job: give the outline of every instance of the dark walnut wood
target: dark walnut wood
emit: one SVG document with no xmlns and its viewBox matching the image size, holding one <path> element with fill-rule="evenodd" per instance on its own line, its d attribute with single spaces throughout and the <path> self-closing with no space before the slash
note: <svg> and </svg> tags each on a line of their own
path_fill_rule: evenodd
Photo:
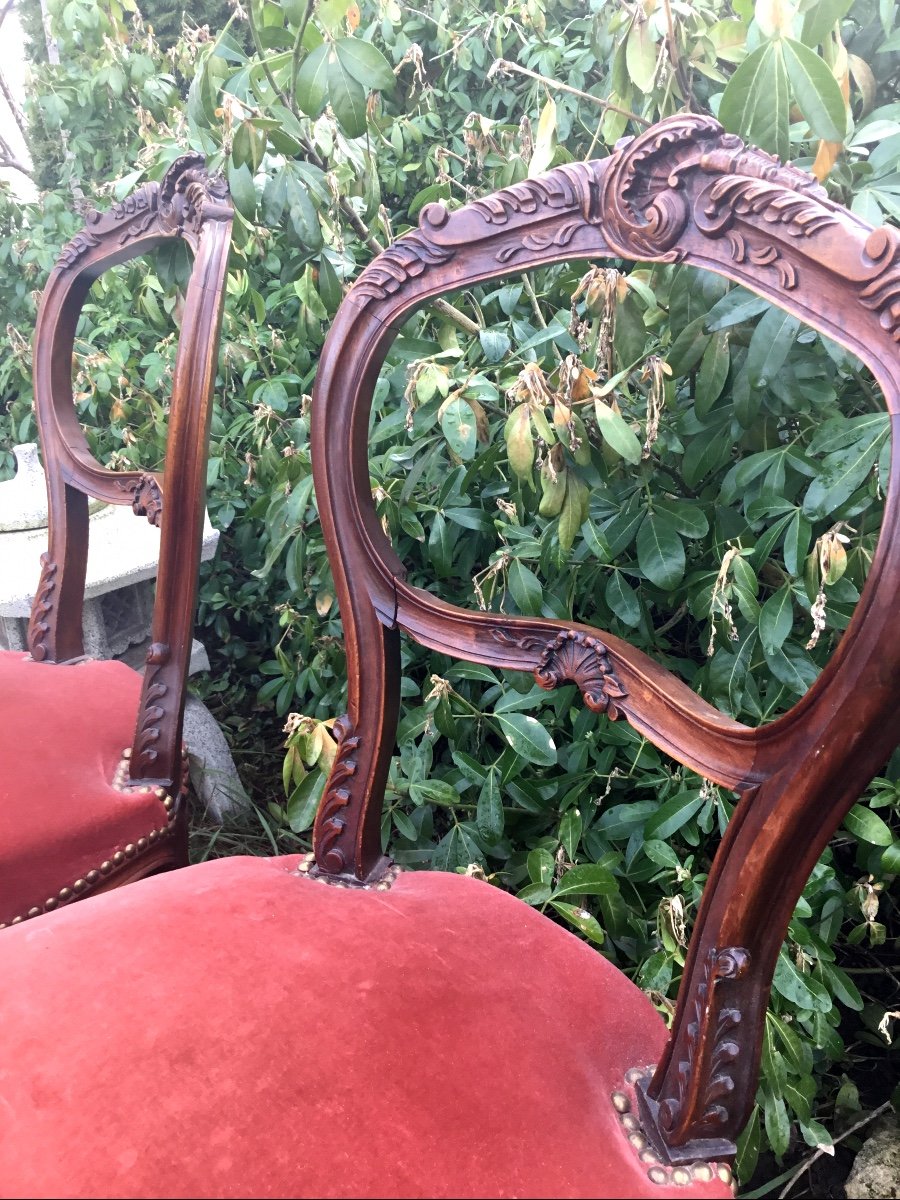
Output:
<svg viewBox="0 0 900 1200">
<path fill-rule="evenodd" d="M 445 292 L 559 260 L 607 257 L 656 262 L 684 262 L 717 272 L 749 288 L 843 344 L 870 365 L 883 390 L 894 427 L 900 414 L 897 343 L 900 339 L 900 248 L 894 230 L 872 227 L 830 201 L 815 180 L 730 136 L 711 118 L 688 115 L 670 118 L 621 146 L 606 160 L 566 165 L 449 213 L 440 203 L 423 208 L 419 228 L 401 238 L 370 265 L 343 301 L 322 355 L 315 392 L 313 439 L 316 490 L 346 634 L 350 692 L 341 745 L 314 827 L 318 869 L 349 881 L 370 878 L 381 870 L 380 829 L 384 786 L 395 738 L 399 688 L 399 630 L 434 649 L 495 667 L 533 671 L 542 687 L 574 680 L 591 708 L 623 717 L 664 752 L 741 797 L 713 866 L 695 928 L 666 1055 L 638 1088 L 648 1130 L 670 1162 L 728 1156 L 748 1115 L 756 1088 L 763 1024 L 775 963 L 794 905 L 829 836 L 900 739 L 900 707 L 896 702 L 900 642 L 893 627 L 900 577 L 898 454 L 894 454 L 882 535 L 865 590 L 833 659 L 807 694 L 783 718 L 756 730 L 721 714 L 646 655 L 617 638 L 577 624 L 463 611 L 411 586 L 375 515 L 367 462 L 367 431 L 372 394 L 381 364 L 399 327 L 415 308 Z"/>
<path fill-rule="evenodd" d="M 160 555 L 150 648 L 130 765 L 130 778 L 135 784 L 178 788 L 181 770 L 181 734 L 202 541 L 208 444 L 225 278 L 233 212 L 224 179 L 207 174 L 202 156 L 190 153 L 174 161 L 161 182 L 145 184 L 106 213 L 90 212 L 85 227 L 63 249 L 43 293 L 34 342 L 34 395 L 49 496 L 49 543 L 29 623 L 28 648 L 36 661 L 60 664 L 83 656 L 82 615 L 88 544 L 88 496 L 131 506 L 136 515 L 161 528 Z M 174 373 L 164 474 L 110 471 L 93 459 L 75 411 L 72 393 L 72 357 L 76 325 L 91 283 L 105 270 L 178 238 L 193 250 L 194 259 L 185 302 Z"/>
</svg>

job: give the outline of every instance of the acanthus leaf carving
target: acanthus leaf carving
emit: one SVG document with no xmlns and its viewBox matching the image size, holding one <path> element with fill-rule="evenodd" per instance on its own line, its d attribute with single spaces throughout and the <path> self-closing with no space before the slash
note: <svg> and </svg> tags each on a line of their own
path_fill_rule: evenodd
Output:
<svg viewBox="0 0 900 1200">
<path fill-rule="evenodd" d="M 693 999 L 693 1009 L 687 1027 L 687 1037 L 684 1057 L 677 1062 L 675 1094 L 659 1097 L 659 1121 L 672 1143 L 717 1135 L 729 1119 L 728 1107 L 723 1103 L 734 1089 L 733 1066 L 740 1053 L 740 1044 L 733 1035 L 741 1022 L 741 1010 L 735 1006 L 720 1004 L 717 992 L 719 983 L 741 979 L 749 968 L 750 956 L 746 949 L 738 947 L 714 948 L 709 949 Z M 700 1093 L 693 1107 L 694 1117 L 689 1120 L 692 1094 L 698 1088 Z"/>
<path fill-rule="evenodd" d="M 150 474 L 143 474 L 134 486 L 132 496 L 132 510 L 136 516 L 145 516 L 150 524 L 155 527 L 161 527 L 163 508 L 163 494 L 155 477 Z"/>
<path fill-rule="evenodd" d="M 606 164 L 593 162 L 568 164 L 536 178 L 524 180 L 483 199 L 475 200 L 458 213 L 451 213 L 442 203 L 432 203 L 422 207 L 418 228 L 400 237 L 361 274 L 351 293 L 363 302 L 383 300 L 398 291 L 409 279 L 421 276 L 429 267 L 446 264 L 460 250 L 484 240 L 495 238 L 506 227 L 522 234 L 520 241 L 500 248 L 494 257 L 505 264 L 525 250 L 539 251 L 554 247 L 565 248 L 586 224 L 598 224 L 600 217 L 600 180 Z M 541 225 L 556 221 L 568 211 L 574 218 L 557 228 L 542 230 Z"/>
<path fill-rule="evenodd" d="M 797 270 L 777 246 L 754 239 L 745 227 L 764 220 L 794 239 L 809 238 L 838 219 L 818 180 L 754 147 L 745 145 L 738 136 L 725 133 L 720 124 L 710 117 L 685 115 L 664 122 L 622 146 L 604 182 L 603 197 L 606 233 L 612 246 L 628 257 L 650 256 L 661 261 L 676 261 L 681 255 L 678 244 L 691 216 L 698 231 L 711 239 L 724 235 L 734 261 L 774 269 L 782 287 L 790 291 L 798 285 Z M 703 175 L 719 177 L 702 187 Z M 745 229 L 733 228 L 744 218 Z"/>
<path fill-rule="evenodd" d="M 347 825 L 342 812 L 350 803 L 352 798 L 349 785 L 358 772 L 356 756 L 361 740 L 352 727 L 349 716 L 345 715 L 334 722 L 334 733 L 338 747 L 320 804 L 316 830 L 316 856 L 319 866 L 328 873 L 339 874 L 347 868 L 347 858 L 337 843 Z"/>
<path fill-rule="evenodd" d="M 67 243 L 57 260 L 57 269 L 67 270 L 75 265 L 85 254 L 108 238 L 114 238 L 116 244 L 122 246 L 158 226 L 159 233 L 177 233 L 187 230 L 197 234 L 203 221 L 211 217 L 230 219 L 231 213 L 227 184 L 221 175 L 210 175 L 205 168 L 203 155 L 190 153 L 179 157 L 169 166 L 160 184 L 153 182 L 143 185 L 104 212 L 90 210 L 86 217 L 86 226 Z"/>
<path fill-rule="evenodd" d="M 56 602 L 55 594 L 57 583 L 58 564 L 52 560 L 47 551 L 40 555 L 41 571 L 40 580 L 32 607 L 29 623 L 27 639 L 30 653 L 35 661 L 45 661 L 49 651 L 46 643 L 51 627 L 50 617 Z"/>
<path fill-rule="evenodd" d="M 137 757 L 141 765 L 152 765 L 159 755 L 155 745 L 160 740 L 162 724 L 167 715 L 166 704 L 170 689 L 161 676 L 171 657 L 170 645 L 156 642 L 151 644 L 147 652 L 144 687 L 142 698 L 142 716 L 137 733 L 136 744 Z"/>
</svg>

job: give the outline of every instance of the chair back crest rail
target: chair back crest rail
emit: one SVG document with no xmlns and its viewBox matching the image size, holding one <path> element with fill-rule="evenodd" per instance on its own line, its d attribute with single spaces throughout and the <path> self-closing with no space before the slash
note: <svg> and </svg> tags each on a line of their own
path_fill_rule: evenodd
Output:
<svg viewBox="0 0 900 1200">
<path fill-rule="evenodd" d="M 667 1052 L 658 1064 L 636 1063 L 635 1084 L 647 1134 L 670 1163 L 729 1156 L 749 1114 L 756 1088 L 764 1019 L 776 959 L 794 907 L 814 864 L 845 814 L 900 739 L 900 707 L 896 702 L 900 641 L 892 627 L 900 577 L 898 453 L 894 452 L 881 538 L 862 597 L 833 657 L 806 695 L 783 717 L 756 730 L 725 717 L 643 653 L 617 638 L 583 625 L 463 611 L 411 586 L 377 519 L 370 488 L 367 448 L 369 412 L 379 370 L 397 331 L 413 310 L 442 293 L 556 261 L 603 257 L 652 262 L 682 262 L 715 271 L 765 297 L 850 349 L 871 367 L 884 393 L 894 434 L 900 414 L 900 244 L 893 229 L 874 229 L 832 202 L 813 178 L 728 135 L 711 117 L 675 116 L 624 142 L 606 160 L 568 164 L 450 212 L 438 203 L 423 208 L 418 228 L 400 238 L 363 272 L 339 310 L 320 360 L 313 409 L 313 458 L 317 497 L 345 631 L 349 681 L 348 712 L 337 725 L 339 747 L 314 826 L 317 870 L 352 882 L 370 880 L 381 873 L 380 818 L 399 705 L 399 630 L 444 653 L 496 667 L 532 671 L 542 687 L 575 681 L 589 707 L 627 720 L 658 747 L 711 780 L 737 791 L 741 797 L 713 865 L 693 935 Z"/>
<path fill-rule="evenodd" d="M 88 545 L 88 496 L 128 506 L 161 529 L 160 556 L 150 646 L 129 769 L 130 782 L 176 787 L 181 775 L 181 731 L 202 540 L 208 442 L 223 296 L 233 214 L 225 180 L 207 173 L 202 155 L 187 154 L 174 161 L 160 183 L 147 183 L 105 213 L 89 212 L 85 227 L 64 247 L 44 290 L 34 338 L 34 397 L 48 489 L 49 539 L 29 624 L 28 647 L 38 662 L 63 663 L 83 656 L 82 616 Z M 179 238 L 193 250 L 193 263 L 186 296 L 174 371 L 164 473 L 110 471 L 93 458 L 73 404 L 72 365 L 76 325 L 92 282 L 106 270 Z"/>
</svg>

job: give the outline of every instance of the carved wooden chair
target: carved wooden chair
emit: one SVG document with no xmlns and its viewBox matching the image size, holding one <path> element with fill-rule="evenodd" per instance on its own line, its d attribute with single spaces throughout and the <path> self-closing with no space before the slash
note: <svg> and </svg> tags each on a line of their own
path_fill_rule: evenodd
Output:
<svg viewBox="0 0 900 1200">
<path fill-rule="evenodd" d="M 315 827 L 315 859 L 222 860 L 150 880 L 0 937 L 0 976 L 6 984 L 0 1028 L 0 1092 L 5 1102 L 0 1177 L 14 1193 L 242 1196 L 728 1196 L 735 1142 L 754 1099 L 766 1005 L 778 952 L 797 898 L 827 839 L 900 737 L 896 687 L 900 658 L 895 614 L 900 578 L 900 459 L 894 458 L 884 529 L 863 597 L 832 661 L 802 700 L 780 720 L 754 730 L 722 715 L 646 655 L 613 636 L 557 621 L 461 611 L 408 584 L 375 514 L 367 465 L 368 409 L 381 362 L 410 311 L 442 292 L 558 260 L 603 257 L 695 264 L 743 284 L 841 342 L 873 367 L 895 421 L 900 411 L 900 247 L 895 232 L 873 228 L 829 201 L 813 179 L 745 146 L 709 118 L 685 116 L 665 120 L 602 161 L 567 165 L 450 213 L 438 204 L 363 273 L 340 308 L 321 360 L 314 404 L 316 490 L 346 632 L 350 703 Z M 601 955 L 503 891 L 459 874 L 398 872 L 382 854 L 379 826 L 397 716 L 401 633 L 442 652 L 500 668 L 533 671 L 543 686 L 574 680 L 593 709 L 614 708 L 655 745 L 741 797 L 708 880 L 670 1033 L 646 997 Z M 102 1023 L 102 1042 L 84 1032 Z"/>
<path fill-rule="evenodd" d="M 34 394 L 48 487 L 49 537 L 28 631 L 29 654 L 0 651 L 0 929 L 187 859 L 181 731 L 202 537 L 208 434 L 232 212 L 224 182 L 206 175 L 200 155 L 185 155 L 171 166 L 161 183 L 146 184 L 106 213 L 91 212 L 85 227 L 63 250 L 43 292 L 34 344 Z M 77 322 L 92 282 L 106 269 L 175 239 L 183 239 L 194 252 L 175 369 L 164 475 L 109 471 L 92 458 L 72 400 L 72 355 Z M 150 645 L 144 677 L 123 663 L 84 659 L 82 612 L 87 561 L 89 496 L 132 506 L 136 515 L 161 528 L 159 569 Z"/>
</svg>

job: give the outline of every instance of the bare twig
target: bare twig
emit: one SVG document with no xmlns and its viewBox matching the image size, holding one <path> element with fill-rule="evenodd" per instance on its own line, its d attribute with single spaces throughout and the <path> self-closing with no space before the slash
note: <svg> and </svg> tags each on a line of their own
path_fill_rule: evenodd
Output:
<svg viewBox="0 0 900 1200">
<path fill-rule="evenodd" d="M 557 81 L 505 59 L 501 58 L 495 60 L 487 74 L 488 81 L 497 73 L 517 73 L 533 79 L 552 89 L 566 92 L 588 101 L 607 111 L 615 112 L 644 126 L 649 126 L 651 122 L 632 111 L 571 86 Z"/>
<path fill-rule="evenodd" d="M 0 136 L 0 167 L 15 170 L 21 173 L 31 180 L 33 177 L 31 169 L 20 160 L 6 140 Z"/>
<path fill-rule="evenodd" d="M 673 17 L 669 0 L 663 0 L 667 21 L 667 30 L 666 41 L 670 60 L 682 91 L 684 102 L 688 109 L 692 109 L 692 91 L 689 78 L 685 70 L 683 61 L 679 54 L 676 40 Z"/>
<path fill-rule="evenodd" d="M 27 136 L 27 127 L 24 115 L 4 76 L 0 67 L 0 93 L 4 98 L 23 139 Z"/>
<path fill-rule="evenodd" d="M 886 1101 L 873 1111 L 857 1121 L 841 1134 L 835 1138 L 830 1146 L 821 1146 L 803 1162 L 790 1178 L 784 1188 L 779 1195 L 779 1200 L 784 1200 L 802 1175 L 821 1157 L 827 1153 L 831 1153 L 834 1146 L 847 1138 L 859 1129 L 870 1123 L 892 1107 L 890 1101 Z"/>
</svg>

